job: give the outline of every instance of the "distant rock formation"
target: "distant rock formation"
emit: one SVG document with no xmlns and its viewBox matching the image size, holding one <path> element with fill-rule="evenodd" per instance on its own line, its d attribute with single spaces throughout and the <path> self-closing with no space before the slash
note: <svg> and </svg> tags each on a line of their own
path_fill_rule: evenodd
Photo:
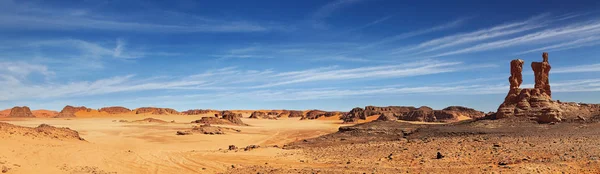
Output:
<svg viewBox="0 0 600 174">
<path fill-rule="evenodd" d="M 35 128 L 26 127 L 14 125 L 8 123 L 0 122 L 0 136 L 6 136 L 10 137 L 15 136 L 31 137 L 33 139 L 41 139 L 45 138 L 50 139 L 55 139 L 67 141 L 67 140 L 84 141 L 84 139 L 80 137 L 78 132 L 74 130 L 67 128 L 59 128 L 51 126 L 46 124 L 42 124 Z"/>
<path fill-rule="evenodd" d="M 137 123 L 170 123 L 168 122 L 163 120 L 152 118 L 144 118 L 146 119 L 132 121 L 132 122 Z"/>
<path fill-rule="evenodd" d="M 236 125 L 248 125 L 244 123 L 243 123 L 241 119 L 241 114 L 236 114 L 232 112 L 228 112 L 223 114 L 221 119 L 227 120 L 228 121 Z"/>
<path fill-rule="evenodd" d="M 138 114 L 143 114 L 162 115 L 178 115 L 181 114 L 177 111 L 173 109 L 167 108 L 163 108 L 147 107 L 143 107 L 141 108 L 135 109 L 137 115 Z"/>
<path fill-rule="evenodd" d="M 310 110 L 301 118 L 302 120 L 307 119 L 311 120 L 314 119 L 318 119 L 322 117 L 329 117 L 338 116 L 342 116 L 342 113 L 340 112 L 329 112 L 318 110 Z"/>
<path fill-rule="evenodd" d="M 54 117 L 59 118 L 65 118 L 76 117 L 75 113 L 81 111 L 90 112 L 93 110 L 91 109 L 83 106 L 77 107 L 73 107 L 75 106 L 66 105 L 57 116 Z"/>
<path fill-rule="evenodd" d="M 551 67 L 548 61 L 548 54 L 543 52 L 543 62 L 534 62 L 531 64 L 535 77 L 535 84 L 534 88 L 520 88 L 520 84 L 522 83 L 522 69 L 523 61 L 519 59 L 511 61 L 511 75 L 509 78 L 510 88 L 504 102 L 500 106 L 496 114 L 496 118 L 521 117 L 535 117 L 540 122 L 548 123 L 549 122 L 560 122 L 562 119 L 562 111 L 559 104 L 552 100 L 549 79 L 549 72 Z"/>
<path fill-rule="evenodd" d="M 254 111 L 250 116 L 249 118 L 258 119 L 277 119 L 278 114 L 276 113 L 278 112 L 270 112 L 266 113 L 261 111 Z"/>
<path fill-rule="evenodd" d="M 115 106 L 111 107 L 106 107 L 99 109 L 99 112 L 105 112 L 109 114 L 122 114 L 129 113 L 132 111 L 129 109 L 124 107 L 118 106 Z"/>
<path fill-rule="evenodd" d="M 371 116 L 379 116 L 377 120 L 400 120 L 411 121 L 434 122 L 447 122 L 458 121 L 461 117 L 466 118 L 480 118 L 486 115 L 485 113 L 469 108 L 458 106 L 451 106 L 441 110 L 435 110 L 429 107 L 425 106 L 417 108 L 410 106 L 392 106 L 384 107 L 368 106 L 364 109 L 360 108 L 354 108 L 343 117 L 344 123 L 353 123 L 361 120 L 365 120 Z"/>
<path fill-rule="evenodd" d="M 287 112 L 287 117 L 291 118 L 298 117 L 304 117 L 304 115 L 302 111 L 298 111 L 290 110 L 288 111 L 283 111 L 286 112 Z M 278 116 L 281 117 L 281 116 L 282 115 Z M 281 113 L 283 114 L 285 113 Z"/>
<path fill-rule="evenodd" d="M 12 108 L 8 117 L 27 117 L 31 118 L 35 117 L 31 111 L 29 107 L 25 106 L 21 107 L 14 107 Z"/>
<path fill-rule="evenodd" d="M 219 111 L 213 110 L 209 110 L 193 109 L 195 110 L 190 110 L 182 112 L 185 115 L 199 115 L 212 113 L 216 112 L 220 112 Z"/>
</svg>

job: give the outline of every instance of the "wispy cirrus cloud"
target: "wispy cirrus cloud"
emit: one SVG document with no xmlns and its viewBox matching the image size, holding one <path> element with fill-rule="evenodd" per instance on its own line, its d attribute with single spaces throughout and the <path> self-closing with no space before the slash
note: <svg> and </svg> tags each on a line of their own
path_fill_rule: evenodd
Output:
<svg viewBox="0 0 600 174">
<path fill-rule="evenodd" d="M 365 0 L 335 0 L 331 2 L 324 5 L 320 7 L 310 16 L 313 27 L 318 29 L 322 29 L 327 28 L 327 26 L 324 21 L 325 19 L 329 17 L 334 13 L 347 6 L 349 6 Z"/>
<path fill-rule="evenodd" d="M 564 67 L 556 68 L 551 71 L 551 73 L 573 73 L 592 72 L 600 72 L 600 64 L 591 64 L 589 65 L 581 65 L 568 67 Z"/>
<path fill-rule="evenodd" d="M 490 50 L 515 46 L 530 43 L 541 40 L 554 41 L 566 40 L 576 38 L 587 37 L 596 35 L 600 34 L 600 21 L 591 21 L 589 22 L 585 22 L 567 25 L 567 26 L 548 29 L 521 36 L 516 37 L 508 39 L 501 40 L 478 44 L 476 45 L 452 51 L 436 54 L 430 57 L 438 57 L 461 54 L 485 51 Z"/>
<path fill-rule="evenodd" d="M 10 29 L 49 30 L 78 30 L 82 29 L 95 30 L 123 31 L 144 32 L 187 33 L 208 32 L 212 33 L 231 32 L 262 32 L 281 29 L 286 27 L 280 26 L 260 24 L 253 22 L 240 20 L 236 21 L 210 20 L 203 18 L 195 17 L 191 15 L 179 15 L 181 21 L 178 23 L 162 23 L 118 20 L 121 18 L 110 17 L 110 15 L 92 15 L 85 10 L 77 9 L 78 10 L 56 8 L 42 7 L 33 3 L 22 3 L 11 1 L 4 1 L 0 14 L 0 28 L 5 29 Z M 167 13 L 162 10 L 161 13 Z"/>
<path fill-rule="evenodd" d="M 530 30 L 539 28 L 547 25 L 546 23 L 541 21 L 549 16 L 548 14 L 543 14 L 541 15 L 535 16 L 523 21 L 508 23 L 495 26 L 470 32 L 446 36 L 439 38 L 434 39 L 423 42 L 417 45 L 405 48 L 401 48 L 394 51 L 393 50 L 393 54 L 404 53 L 415 51 L 418 51 L 413 54 L 420 54 L 434 51 L 442 49 L 486 40 L 500 37 L 524 32 Z"/>
<path fill-rule="evenodd" d="M 376 42 L 375 42 L 359 47 L 360 49 L 364 49 L 373 47 L 388 43 L 395 42 L 400 40 L 409 38 L 421 35 L 439 31 L 451 28 L 456 27 L 462 24 L 467 19 L 459 19 L 457 20 L 451 21 L 451 22 L 428 28 L 422 29 L 417 30 L 400 34 L 389 37 L 387 37 Z"/>
</svg>

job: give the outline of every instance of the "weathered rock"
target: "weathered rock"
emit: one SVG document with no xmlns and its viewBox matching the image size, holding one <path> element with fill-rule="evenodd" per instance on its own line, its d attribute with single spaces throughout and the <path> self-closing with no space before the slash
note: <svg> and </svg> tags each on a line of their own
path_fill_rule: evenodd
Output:
<svg viewBox="0 0 600 174">
<path fill-rule="evenodd" d="M 320 117 L 325 116 L 326 112 L 325 111 L 317 110 L 311 110 L 306 113 L 306 115 L 301 119 L 316 119 Z"/>
<path fill-rule="evenodd" d="M 210 124 L 232 124 L 232 123 L 226 120 L 221 119 L 216 117 L 203 117 L 199 120 L 197 120 L 190 122 L 193 123 Z"/>
<path fill-rule="evenodd" d="M 396 116 L 392 115 L 391 115 L 388 113 L 384 113 L 380 115 L 377 119 L 377 120 L 382 121 L 394 121 L 398 119 Z"/>
<path fill-rule="evenodd" d="M 161 115 L 176 115 L 180 114 L 179 112 L 173 109 L 168 108 L 164 108 L 146 107 L 141 107 L 143 108 L 139 108 L 135 109 L 137 115 L 138 114 L 144 114 Z"/>
<path fill-rule="evenodd" d="M 195 110 L 190 110 L 182 112 L 183 114 L 188 115 L 199 115 L 211 113 L 215 112 L 219 112 L 215 110 L 209 110 L 193 109 Z"/>
<path fill-rule="evenodd" d="M 105 112 L 109 114 L 122 114 L 131 112 L 131 110 L 127 108 L 118 106 L 114 106 L 112 107 L 106 107 L 99 109 L 99 112 Z"/>
<path fill-rule="evenodd" d="M 224 134 L 227 132 L 225 131 L 236 132 L 241 132 L 241 130 L 231 128 L 227 128 L 223 127 L 212 126 L 209 124 L 203 124 L 205 125 L 196 126 L 190 131 L 195 132 L 200 132 L 198 133 L 213 135 Z"/>
<path fill-rule="evenodd" d="M 450 106 L 441 110 L 444 111 L 448 112 L 452 114 L 464 116 L 475 119 L 484 117 L 486 114 L 483 112 L 470 108 L 459 106 Z"/>
<path fill-rule="evenodd" d="M 57 118 L 63 118 L 76 117 L 75 114 L 76 113 L 80 111 L 90 112 L 93 110 L 91 109 L 83 106 L 77 107 L 73 107 L 75 106 L 66 105 L 56 117 Z"/>
<path fill-rule="evenodd" d="M 304 117 L 304 115 L 302 111 L 287 111 L 289 112 L 288 117 L 292 118 L 295 117 Z"/>
<path fill-rule="evenodd" d="M 532 67 L 535 77 L 535 84 L 534 88 L 519 88 L 522 81 L 522 77 L 521 73 L 522 67 L 522 60 L 519 59 L 511 61 L 511 77 L 509 78 L 510 88 L 504 102 L 500 106 L 496 114 L 496 118 L 521 117 L 531 117 L 535 118 L 540 122 L 558 122 L 562 120 L 562 110 L 559 103 L 551 99 L 551 93 L 549 81 L 549 77 L 550 65 L 548 61 L 548 54 L 543 52 L 543 62 L 533 62 Z"/>
<path fill-rule="evenodd" d="M 8 117 L 35 117 L 31 111 L 29 107 L 25 106 L 21 107 L 14 107 L 12 108 Z"/>
<path fill-rule="evenodd" d="M 416 121 L 433 122 L 448 122 L 457 121 L 461 115 L 470 118 L 480 118 L 485 116 L 484 113 L 473 109 L 459 106 L 451 106 L 446 108 L 442 110 L 433 110 L 432 108 L 424 106 L 417 108 L 410 106 L 409 107 L 403 106 L 390 106 L 384 107 L 368 106 L 364 109 L 360 108 L 355 108 L 343 116 L 344 123 L 351 123 L 356 122 L 359 120 L 366 120 L 369 116 L 379 115 L 378 119 L 393 120 L 392 117 L 396 117 L 396 120 Z M 385 118 L 380 116 L 384 114 Z"/>
<path fill-rule="evenodd" d="M 534 88 L 539 89 L 540 89 L 541 92 L 546 94 L 547 96 L 551 97 L 551 91 L 549 81 L 549 72 L 551 68 L 551 67 L 548 61 L 548 53 L 544 52 L 542 56 L 544 61 L 540 62 L 532 62 L 531 66 L 534 72 L 535 81 L 535 85 Z"/>
<path fill-rule="evenodd" d="M 237 150 L 238 148 L 234 145 L 229 145 L 229 148 L 227 149 L 232 150 Z"/>
<path fill-rule="evenodd" d="M 67 128 L 59 128 L 45 124 L 42 124 L 35 128 L 26 127 L 14 125 L 8 123 L 0 122 L 0 135 L 6 133 L 11 136 L 30 136 L 34 138 L 45 138 L 63 140 L 85 140 L 80 137 L 78 132 L 74 130 Z"/>
<path fill-rule="evenodd" d="M 178 131 L 177 130 L 176 135 L 190 135 L 193 133 L 189 131 Z"/>
<path fill-rule="evenodd" d="M 272 117 L 269 115 L 267 115 L 267 113 L 259 111 L 254 111 L 256 112 L 253 112 L 249 118 L 257 119 L 261 118 L 259 119 L 276 119 L 276 117 Z"/>
<path fill-rule="evenodd" d="M 232 124 L 239 125 L 248 125 L 244 123 L 243 123 L 241 119 L 239 118 L 241 118 L 241 114 L 237 114 L 230 112 L 229 113 L 225 113 L 222 117 L 222 119 L 226 120 L 232 123 Z"/>
</svg>

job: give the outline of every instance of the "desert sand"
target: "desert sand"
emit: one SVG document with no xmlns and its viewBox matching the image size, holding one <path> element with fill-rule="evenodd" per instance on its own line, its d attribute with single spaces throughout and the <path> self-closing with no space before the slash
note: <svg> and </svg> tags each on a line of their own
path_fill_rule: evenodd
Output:
<svg viewBox="0 0 600 174">
<path fill-rule="evenodd" d="M 155 115 L 151 117 L 175 123 L 150 123 L 120 122 L 116 120 L 141 120 L 149 115 L 122 117 L 75 118 L 62 119 L 26 118 L 4 118 L 2 122 L 29 127 L 35 127 L 41 124 L 47 124 L 58 127 L 68 127 L 79 132 L 81 137 L 86 141 L 47 139 L 36 137 L 2 137 L 2 148 L 0 148 L 0 164 L 10 168 L 8 172 L 13 173 L 214 173 L 225 172 L 234 167 L 242 167 L 248 165 L 262 165 L 266 164 L 274 166 L 300 166 L 308 165 L 299 161 L 305 158 L 296 150 L 284 150 L 272 146 L 282 147 L 286 143 L 312 138 L 337 131 L 341 121 L 303 120 L 282 118 L 278 120 L 254 119 L 242 119 L 251 126 L 218 125 L 222 127 L 229 127 L 242 130 L 238 133 L 229 133 L 221 135 L 211 135 L 197 134 L 181 136 L 175 134 L 178 130 L 189 130 L 194 124 L 189 123 L 199 118 L 192 116 L 165 116 Z M 242 149 L 250 145 L 257 145 L 262 148 L 247 151 Z M 229 145 L 240 146 L 240 150 L 228 151 Z"/>
</svg>

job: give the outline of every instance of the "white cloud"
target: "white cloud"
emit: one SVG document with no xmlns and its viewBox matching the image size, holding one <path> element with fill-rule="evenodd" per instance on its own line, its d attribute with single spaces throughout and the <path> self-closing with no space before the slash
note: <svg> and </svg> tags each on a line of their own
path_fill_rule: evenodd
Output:
<svg viewBox="0 0 600 174">
<path fill-rule="evenodd" d="M 439 57 L 460 54 L 477 52 L 496 49 L 520 45 L 528 43 L 532 43 L 534 41 L 553 41 L 592 36 L 600 34 L 600 21 L 592 21 L 594 22 L 581 23 L 568 25 L 564 27 L 553 28 L 509 39 L 502 40 L 489 42 L 480 44 L 473 46 L 443 53 L 437 54 L 430 57 Z"/>
<path fill-rule="evenodd" d="M 421 29 L 414 31 L 409 32 L 396 35 L 395 36 L 387 37 L 379 41 L 372 43 L 359 47 L 360 49 L 364 49 L 369 48 L 388 43 L 395 42 L 400 40 L 409 38 L 421 35 L 439 31 L 459 26 L 460 25 L 466 20 L 464 19 L 458 19 L 460 20 L 451 21 L 451 22 L 436 26 L 430 27 L 432 28 Z"/>
<path fill-rule="evenodd" d="M 591 64 L 589 65 L 583 65 L 567 67 L 562 67 L 556 68 L 551 71 L 551 73 L 573 73 L 592 72 L 600 72 L 600 64 Z"/>
<path fill-rule="evenodd" d="M 600 37 L 596 36 L 590 36 L 583 38 L 574 40 L 569 42 L 556 44 L 543 47 L 529 50 L 517 53 L 516 55 L 524 54 L 529 53 L 535 52 L 550 51 L 556 51 L 572 49 L 583 47 L 592 46 L 600 44 Z"/>
<path fill-rule="evenodd" d="M 124 21 L 120 21 L 119 18 L 113 18 L 100 15 L 92 16 L 85 10 L 73 10 L 58 8 L 51 8 L 47 6 L 42 7 L 32 3 L 25 4 L 21 3 L 5 2 L 3 8 L 0 8 L 0 28 L 21 29 L 52 30 L 69 30 L 88 29 L 101 30 L 124 31 L 149 32 L 173 32 L 178 33 L 182 32 L 186 33 L 195 32 L 261 32 L 280 27 L 272 26 L 267 26 L 245 21 L 229 21 L 207 20 L 198 20 L 198 17 L 181 16 L 181 24 L 151 23 Z"/>
</svg>

